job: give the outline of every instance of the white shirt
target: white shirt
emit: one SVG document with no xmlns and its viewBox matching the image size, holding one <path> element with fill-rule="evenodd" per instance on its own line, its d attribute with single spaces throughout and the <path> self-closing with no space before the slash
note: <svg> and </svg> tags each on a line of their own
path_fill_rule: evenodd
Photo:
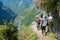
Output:
<svg viewBox="0 0 60 40">
<path fill-rule="evenodd" d="M 46 26 L 47 24 L 47 19 L 46 18 L 42 18 L 41 20 L 41 24 L 42 26 Z"/>
</svg>

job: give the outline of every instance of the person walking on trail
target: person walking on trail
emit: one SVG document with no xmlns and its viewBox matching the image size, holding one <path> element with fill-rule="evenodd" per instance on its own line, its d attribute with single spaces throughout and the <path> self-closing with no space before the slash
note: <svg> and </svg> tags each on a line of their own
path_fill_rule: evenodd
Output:
<svg viewBox="0 0 60 40">
<path fill-rule="evenodd" d="M 46 35 L 46 29 L 48 21 L 47 23 L 47 18 L 44 14 L 43 17 L 41 20 L 41 24 L 42 34 L 45 35 Z"/>
<path fill-rule="evenodd" d="M 53 18 L 51 14 L 48 18 L 48 20 L 49 32 L 53 32 L 53 28 L 52 30 L 53 24 Z"/>
<path fill-rule="evenodd" d="M 36 15 L 36 19 L 37 27 L 38 31 L 40 28 L 40 19 L 38 15 Z"/>
</svg>

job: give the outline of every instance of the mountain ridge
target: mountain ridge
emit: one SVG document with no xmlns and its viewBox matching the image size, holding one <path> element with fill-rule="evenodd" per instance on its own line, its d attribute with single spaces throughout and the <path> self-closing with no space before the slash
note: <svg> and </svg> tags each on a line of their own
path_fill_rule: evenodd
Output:
<svg viewBox="0 0 60 40">
<path fill-rule="evenodd" d="M 33 1 L 29 0 L 0 0 L 1 1 L 4 3 L 2 4 L 9 8 L 14 12 L 17 14 L 18 14 L 25 9 L 31 6 L 32 4 L 33 6 L 34 1 L 32 0 Z"/>
<path fill-rule="evenodd" d="M 32 23 L 32 20 L 33 22 L 37 13 L 35 8 L 36 7 L 32 6 L 28 8 L 19 14 L 19 16 L 15 19 L 14 24 L 15 25 L 16 25 L 18 21 L 18 25 L 19 24 L 18 20 L 20 20 L 21 23 L 25 25 L 28 25 Z"/>
</svg>

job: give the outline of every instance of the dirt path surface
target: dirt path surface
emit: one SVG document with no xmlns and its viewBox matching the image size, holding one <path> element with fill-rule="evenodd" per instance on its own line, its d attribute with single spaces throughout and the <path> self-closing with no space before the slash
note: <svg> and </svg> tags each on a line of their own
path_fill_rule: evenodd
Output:
<svg viewBox="0 0 60 40">
<path fill-rule="evenodd" d="M 37 30 L 37 27 L 35 26 L 37 26 L 35 22 L 32 23 L 32 28 L 33 32 L 35 32 L 37 34 L 38 38 L 37 40 L 51 40 L 51 38 L 47 36 L 43 36 L 42 33 L 42 31 L 41 30 Z"/>
</svg>

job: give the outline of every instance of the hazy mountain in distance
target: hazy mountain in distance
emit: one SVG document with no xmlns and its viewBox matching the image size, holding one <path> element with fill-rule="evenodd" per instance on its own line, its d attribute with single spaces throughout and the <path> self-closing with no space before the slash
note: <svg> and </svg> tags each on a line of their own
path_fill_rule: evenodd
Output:
<svg viewBox="0 0 60 40">
<path fill-rule="evenodd" d="M 0 0 L 1 1 L 4 3 L 2 4 L 9 8 L 14 12 L 17 14 L 21 14 L 19 13 L 21 12 L 25 9 L 31 6 L 32 4 L 33 6 L 34 0 Z"/>
<path fill-rule="evenodd" d="M 13 21 L 17 15 L 15 14 L 14 13 L 11 9 L 4 6 L 3 5 L 3 4 L 0 0 L 0 24 L 4 24 L 4 20 L 7 20 L 5 21 L 10 22 L 12 20 Z"/>
</svg>

